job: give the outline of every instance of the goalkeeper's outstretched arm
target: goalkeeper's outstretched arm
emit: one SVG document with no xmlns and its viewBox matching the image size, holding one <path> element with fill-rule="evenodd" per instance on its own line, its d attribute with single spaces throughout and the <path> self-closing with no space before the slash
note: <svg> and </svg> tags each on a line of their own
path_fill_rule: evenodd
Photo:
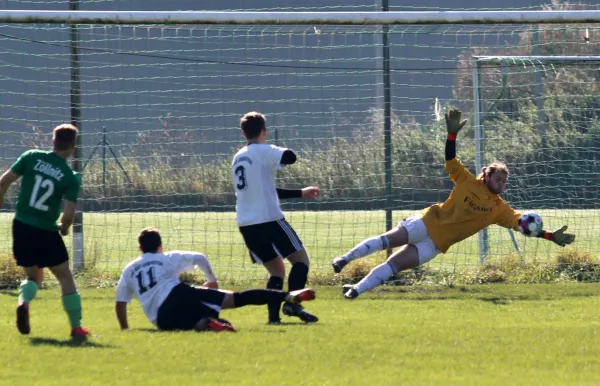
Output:
<svg viewBox="0 0 600 386">
<path fill-rule="evenodd" d="M 566 225 L 553 232 L 544 230 L 535 237 L 537 237 L 549 240 L 562 247 L 572 243 L 575 241 L 575 234 L 565 233 L 567 227 Z M 521 231 L 517 225 L 520 214 L 513 209 L 508 204 L 504 204 L 503 212 L 496 223 L 497 224 L 503 227 L 517 231 Z"/>
<path fill-rule="evenodd" d="M 454 159 L 456 156 L 456 134 L 448 134 L 445 147 L 445 159 L 448 161 Z"/>
<path fill-rule="evenodd" d="M 475 179 L 475 176 L 467 169 L 464 166 L 456 156 L 456 140 L 457 134 L 462 128 L 466 124 L 467 120 L 461 120 L 461 111 L 454 109 L 448 111 L 445 115 L 446 126 L 448 135 L 447 137 L 445 149 L 445 167 L 451 180 L 456 184 L 462 183 L 466 181 Z"/>
<path fill-rule="evenodd" d="M 544 239 L 549 240 L 562 247 L 572 243 L 575 241 L 575 235 L 573 234 L 565 233 L 567 227 L 566 225 L 553 232 L 543 231 L 537 236 Z"/>
<path fill-rule="evenodd" d="M 450 109 L 445 115 L 445 119 L 447 130 L 448 135 L 446 143 L 445 152 L 445 159 L 448 161 L 454 159 L 456 156 L 456 138 L 458 133 L 463 127 L 467 121 L 466 119 L 461 121 L 462 112 L 456 109 Z"/>
</svg>

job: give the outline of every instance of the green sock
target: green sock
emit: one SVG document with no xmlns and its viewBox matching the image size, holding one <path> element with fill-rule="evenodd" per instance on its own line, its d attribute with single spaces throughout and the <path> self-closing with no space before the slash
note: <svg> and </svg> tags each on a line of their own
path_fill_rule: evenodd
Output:
<svg viewBox="0 0 600 386">
<path fill-rule="evenodd" d="M 80 294 L 77 292 L 72 293 L 62 297 L 63 306 L 68 316 L 71 328 L 81 327 L 82 311 Z"/>
<path fill-rule="evenodd" d="M 18 294 L 19 294 L 19 303 L 25 302 L 29 303 L 35 298 L 38 288 L 38 286 L 36 282 L 32 280 L 25 280 L 20 283 Z"/>
</svg>

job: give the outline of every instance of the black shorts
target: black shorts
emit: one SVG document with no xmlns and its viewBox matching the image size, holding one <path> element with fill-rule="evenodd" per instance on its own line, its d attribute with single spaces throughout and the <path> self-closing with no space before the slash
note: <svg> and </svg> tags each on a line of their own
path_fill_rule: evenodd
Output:
<svg viewBox="0 0 600 386">
<path fill-rule="evenodd" d="M 13 247 L 13 254 L 18 266 L 29 267 L 35 266 L 42 267 L 52 267 L 68 261 L 69 257 L 63 239 L 58 231 L 51 231 L 42 229 L 26 224 L 15 219 L 12 225 Z"/>
<path fill-rule="evenodd" d="M 226 293 L 213 289 L 192 287 L 184 283 L 180 283 L 172 289 L 170 293 L 159 308 L 157 318 L 157 327 L 162 330 L 192 330 L 199 321 L 204 318 L 218 318 L 220 309 Z"/>
<path fill-rule="evenodd" d="M 246 245 L 250 252 L 250 257 L 254 263 L 265 263 L 274 259 L 278 256 L 285 258 L 298 251 L 304 249 L 302 242 L 294 230 L 285 219 L 275 221 L 239 227 L 239 230 L 243 237 Z"/>
</svg>

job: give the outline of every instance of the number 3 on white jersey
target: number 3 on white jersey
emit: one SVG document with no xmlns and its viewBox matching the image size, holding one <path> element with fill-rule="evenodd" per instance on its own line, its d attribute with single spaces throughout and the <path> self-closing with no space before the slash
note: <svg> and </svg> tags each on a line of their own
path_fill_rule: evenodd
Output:
<svg viewBox="0 0 600 386">
<path fill-rule="evenodd" d="M 29 206 L 42 211 L 47 211 L 48 207 L 45 203 L 50 197 L 54 191 L 54 184 L 52 180 L 48 179 L 43 179 L 43 177 L 39 175 L 35 175 L 35 184 L 29 202 Z M 40 188 L 48 189 L 41 197 L 37 198 L 39 193 Z"/>
<path fill-rule="evenodd" d="M 240 165 L 235 170 L 235 175 L 237 176 L 238 180 L 236 184 L 237 189 L 242 191 L 247 189 L 247 184 L 246 171 L 244 166 Z"/>
</svg>

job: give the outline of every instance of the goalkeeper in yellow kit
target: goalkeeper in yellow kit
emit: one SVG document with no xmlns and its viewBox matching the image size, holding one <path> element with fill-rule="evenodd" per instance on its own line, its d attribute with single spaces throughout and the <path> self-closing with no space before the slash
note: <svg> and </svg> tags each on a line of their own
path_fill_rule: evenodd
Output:
<svg viewBox="0 0 600 386">
<path fill-rule="evenodd" d="M 448 134 L 445 151 L 446 169 L 455 186 L 445 202 L 432 205 L 419 213 L 400 222 L 397 227 L 384 234 L 364 240 L 344 255 L 333 260 L 332 265 L 335 273 L 339 273 L 349 262 L 378 251 L 398 247 L 403 247 L 390 256 L 386 262 L 376 267 L 364 278 L 354 286 L 344 285 L 344 298 L 353 299 L 379 285 L 398 272 L 424 264 L 440 253 L 445 253 L 452 245 L 473 235 L 488 226 L 494 224 L 518 231 L 517 225 L 520 214 L 500 197 L 506 186 L 509 174 L 506 165 L 496 162 L 482 169 L 480 174 L 476 178 L 456 157 L 456 136 L 465 124 L 467 120 L 461 121 L 461 111 L 453 109 L 446 113 L 445 117 Z M 564 226 L 555 232 L 544 231 L 538 236 L 562 246 L 572 243 L 576 235 L 564 233 L 568 227 Z"/>
</svg>

